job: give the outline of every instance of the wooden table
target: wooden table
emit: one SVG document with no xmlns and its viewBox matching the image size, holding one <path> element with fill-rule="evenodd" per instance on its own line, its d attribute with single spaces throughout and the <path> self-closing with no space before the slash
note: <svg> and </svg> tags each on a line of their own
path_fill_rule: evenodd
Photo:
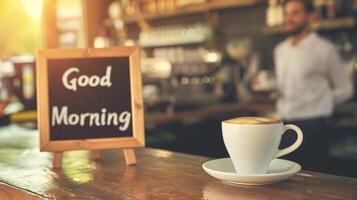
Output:
<svg viewBox="0 0 357 200">
<path fill-rule="evenodd" d="M 123 200 L 142 199 L 146 200 L 165 199 L 193 200 L 197 199 L 212 200 L 234 200 L 238 199 L 251 200 L 269 199 L 280 200 L 301 199 L 334 200 L 357 200 L 357 179 L 303 171 L 289 180 L 270 185 L 260 186 L 235 186 L 226 184 L 207 175 L 201 168 L 201 164 L 210 158 L 144 148 L 136 150 L 138 161 L 137 166 L 126 166 L 123 159 L 122 152 L 118 150 L 104 151 L 102 160 L 98 162 L 93 162 L 88 151 L 77 151 L 65 153 L 62 169 L 55 170 L 51 169 L 51 154 L 38 152 L 38 134 L 36 130 L 23 129 L 15 125 L 0 128 L 0 200 L 70 199 L 82 200 Z"/>
</svg>

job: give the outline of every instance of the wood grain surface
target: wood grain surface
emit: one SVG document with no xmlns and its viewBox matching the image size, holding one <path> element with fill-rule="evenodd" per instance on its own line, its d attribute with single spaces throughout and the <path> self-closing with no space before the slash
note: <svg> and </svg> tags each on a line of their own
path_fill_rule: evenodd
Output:
<svg viewBox="0 0 357 200">
<path fill-rule="evenodd" d="M 51 169 L 52 153 L 39 152 L 38 141 L 38 131 L 22 128 L 15 125 L 7 126 L 0 128 L 0 199 L 20 199 L 51 199 L 102 200 L 125 200 L 140 199 L 149 200 L 164 199 L 193 200 L 197 199 L 212 200 L 234 200 L 238 199 L 251 200 L 269 199 L 280 200 L 296 199 L 333 200 L 357 200 L 357 179 L 303 171 L 295 176 L 288 180 L 270 185 L 260 186 L 241 186 L 229 185 L 211 177 L 202 170 L 201 165 L 210 158 L 196 156 L 146 148 L 136 149 L 137 164 L 133 166 L 126 166 L 122 150 L 107 150 L 101 153 L 101 158 L 98 162 L 93 160 L 90 151 L 77 151 L 65 152 L 61 169 Z"/>
</svg>

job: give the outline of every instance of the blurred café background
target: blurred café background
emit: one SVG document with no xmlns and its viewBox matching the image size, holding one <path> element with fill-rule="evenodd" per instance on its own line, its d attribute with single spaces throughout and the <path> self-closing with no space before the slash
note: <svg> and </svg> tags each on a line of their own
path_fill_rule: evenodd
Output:
<svg viewBox="0 0 357 200">
<path fill-rule="evenodd" d="M 9 122 L 36 129 L 36 108 L 35 57 L 37 48 L 77 48 L 94 47 L 98 48 L 122 45 L 138 45 L 142 47 L 143 92 L 145 107 L 145 122 L 147 146 L 192 154 L 219 158 L 228 156 L 221 135 L 221 121 L 235 116 L 275 116 L 276 85 L 273 56 L 274 47 L 287 36 L 283 24 L 284 18 L 282 1 L 277 0 L 85 0 L 0 0 L 0 109 L 3 117 L 13 113 L 23 113 L 17 117 L 1 118 L 1 125 L 5 126 Z M 334 43 L 355 83 L 357 71 L 357 31 L 356 26 L 357 0 L 313 0 L 318 17 L 313 27 L 319 34 Z M 336 108 L 328 131 L 325 135 L 329 142 L 328 156 L 333 161 L 327 169 L 329 173 L 357 177 L 357 102 L 355 97 Z"/>
</svg>

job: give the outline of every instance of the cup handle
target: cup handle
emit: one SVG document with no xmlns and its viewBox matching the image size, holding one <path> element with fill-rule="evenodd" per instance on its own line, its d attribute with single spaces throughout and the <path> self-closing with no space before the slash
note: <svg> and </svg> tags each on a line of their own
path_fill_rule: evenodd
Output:
<svg viewBox="0 0 357 200">
<path fill-rule="evenodd" d="M 303 134 L 301 130 L 298 126 L 291 124 L 286 124 L 288 125 L 284 125 L 284 134 L 287 130 L 291 129 L 295 131 L 297 135 L 297 139 L 292 145 L 288 147 L 278 151 L 278 153 L 276 157 L 280 157 L 284 155 L 288 154 L 296 150 L 301 144 L 303 140 Z"/>
</svg>

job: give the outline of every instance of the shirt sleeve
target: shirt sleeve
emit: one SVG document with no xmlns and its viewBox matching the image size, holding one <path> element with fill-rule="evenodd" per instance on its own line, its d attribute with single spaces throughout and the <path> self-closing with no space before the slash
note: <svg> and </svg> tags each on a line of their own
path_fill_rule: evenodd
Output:
<svg viewBox="0 0 357 200">
<path fill-rule="evenodd" d="M 352 79 L 348 73 L 346 66 L 343 63 L 339 55 L 335 49 L 333 48 L 328 54 L 326 59 L 327 63 L 327 71 L 330 83 L 333 91 L 334 101 L 335 104 L 339 104 L 349 99 L 353 96 L 354 91 Z"/>
</svg>

